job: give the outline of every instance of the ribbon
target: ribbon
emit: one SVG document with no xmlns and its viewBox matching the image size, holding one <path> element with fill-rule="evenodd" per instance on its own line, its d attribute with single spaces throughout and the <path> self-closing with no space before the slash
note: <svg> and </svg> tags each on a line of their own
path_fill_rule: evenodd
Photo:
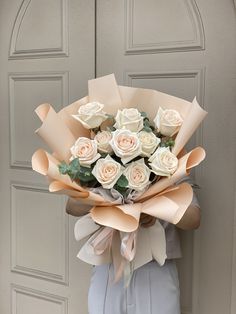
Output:
<svg viewBox="0 0 236 314">
<path fill-rule="evenodd" d="M 121 254 L 124 258 L 130 262 L 133 260 L 136 252 L 136 247 L 137 231 L 136 231 L 129 233 L 125 233 L 122 238 L 121 243 Z"/>
<path fill-rule="evenodd" d="M 100 265 L 106 263 L 113 263 L 115 275 L 114 282 L 116 282 L 125 274 L 124 278 L 126 283 L 127 284 L 133 270 L 154 259 L 161 265 L 164 264 L 166 257 L 166 246 L 165 233 L 164 229 L 158 220 L 156 221 L 155 225 L 146 229 L 141 227 L 135 231 L 129 233 L 121 232 L 112 228 L 100 226 L 95 224 L 90 214 L 88 214 L 77 220 L 74 230 L 76 240 L 79 241 L 89 235 L 89 238 L 79 251 L 77 257 L 84 261 L 93 265 Z"/>
<path fill-rule="evenodd" d="M 103 230 L 92 240 L 90 244 L 93 249 L 95 254 L 98 255 L 99 255 L 103 254 L 105 250 L 109 249 L 110 250 L 112 242 L 113 235 L 115 231 L 114 229 L 107 227 L 101 229 Z"/>
</svg>

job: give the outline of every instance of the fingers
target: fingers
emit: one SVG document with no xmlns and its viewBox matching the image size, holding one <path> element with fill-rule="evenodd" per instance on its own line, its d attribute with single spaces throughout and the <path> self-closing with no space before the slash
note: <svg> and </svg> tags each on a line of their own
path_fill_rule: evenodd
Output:
<svg viewBox="0 0 236 314">
<path fill-rule="evenodd" d="M 147 214 L 142 214 L 140 220 L 140 225 L 145 228 L 151 227 L 151 226 L 155 224 L 156 220 L 156 218 L 151 216 Z"/>
<path fill-rule="evenodd" d="M 155 224 L 156 218 L 152 217 L 151 220 L 145 223 L 142 223 L 141 226 L 145 228 L 147 228 L 153 226 Z"/>
</svg>

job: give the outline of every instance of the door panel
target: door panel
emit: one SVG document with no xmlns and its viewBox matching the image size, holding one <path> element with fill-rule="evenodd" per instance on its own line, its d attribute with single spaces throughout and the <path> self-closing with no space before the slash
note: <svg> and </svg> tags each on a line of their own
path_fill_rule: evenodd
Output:
<svg viewBox="0 0 236 314">
<path fill-rule="evenodd" d="M 39 147 L 47 148 L 33 132 L 41 125 L 33 110 L 43 102 L 51 103 L 56 111 L 87 94 L 87 80 L 93 78 L 95 73 L 94 22 L 94 0 L 44 0 L 40 1 L 28 0 L 19 0 L 9 1 L 1 0 L 0 5 L 0 47 L 1 65 L 0 116 L 1 172 L 0 193 L 1 199 L 0 224 L 1 250 L 0 267 L 1 271 L 0 282 L 0 312 L 6 314 L 10 313 L 29 314 L 38 312 L 47 314 L 82 314 L 87 313 L 87 291 L 90 274 L 90 267 L 76 258 L 80 245 L 75 241 L 73 229 L 76 219 L 65 214 L 65 197 L 49 193 L 46 180 L 31 170 L 31 155 Z"/>
<path fill-rule="evenodd" d="M 180 274 L 182 313 L 195 314 L 212 314 L 235 313 L 235 275 L 232 282 L 231 273 L 236 274 L 235 253 L 235 224 L 233 224 L 235 212 L 235 156 L 236 150 L 235 131 L 235 109 L 236 93 L 235 87 L 236 65 L 235 59 L 236 43 L 235 12 L 234 2 L 229 0 L 225 1 L 184 0 L 172 1 L 152 0 L 144 1 L 138 0 L 116 1 L 100 0 L 97 9 L 97 77 L 114 72 L 119 84 L 156 89 L 191 101 L 195 95 L 199 102 L 209 113 L 206 119 L 189 143 L 188 149 L 197 144 L 203 146 L 207 152 L 207 157 L 203 164 L 193 173 L 194 179 L 201 188 L 198 192 L 202 213 L 202 221 L 200 229 L 194 232 L 181 232 L 182 244 L 184 258 L 178 262 Z"/>
<path fill-rule="evenodd" d="M 75 258 L 80 246 L 74 239 L 73 230 L 76 219 L 65 214 L 65 198 L 48 192 L 45 180 L 31 170 L 30 157 L 37 147 L 46 147 L 33 133 L 40 124 L 33 111 L 37 105 L 43 102 L 51 102 L 56 110 L 87 94 L 87 80 L 95 76 L 95 51 L 97 77 L 114 72 L 119 83 L 132 86 L 152 88 L 191 100 L 194 96 L 210 114 L 191 141 L 188 148 L 198 144 L 204 146 L 207 152 L 207 159 L 194 173 L 196 182 L 202 187 L 198 193 L 202 210 L 202 223 L 200 229 L 194 232 L 181 232 L 184 259 L 178 263 L 180 272 L 182 313 L 189 314 L 232 314 L 236 312 L 235 294 L 236 290 L 236 251 L 235 164 L 236 142 L 235 133 L 235 102 L 236 98 L 235 79 L 236 74 L 235 59 L 236 44 L 235 9 L 233 0 L 171 0 L 146 1 L 136 0 L 97 0 L 96 25 L 96 45 L 95 49 L 95 0 L 12 0 L 0 0 L 0 131 L 1 158 L 0 167 L 1 178 L 0 187 L 0 247 L 1 251 L 0 266 L 0 312 L 6 314 L 14 313 L 23 314 L 34 313 L 36 308 L 40 313 L 87 314 L 87 292 L 90 275 L 90 267 Z"/>
</svg>

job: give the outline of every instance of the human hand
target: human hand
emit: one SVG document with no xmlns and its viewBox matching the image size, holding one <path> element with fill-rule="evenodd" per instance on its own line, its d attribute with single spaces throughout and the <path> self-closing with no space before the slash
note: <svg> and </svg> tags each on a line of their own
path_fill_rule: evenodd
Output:
<svg viewBox="0 0 236 314">
<path fill-rule="evenodd" d="M 154 225 L 156 221 L 156 218 L 147 214 L 143 213 L 142 212 L 140 219 L 140 225 L 145 228 L 146 228 L 150 227 Z"/>
</svg>

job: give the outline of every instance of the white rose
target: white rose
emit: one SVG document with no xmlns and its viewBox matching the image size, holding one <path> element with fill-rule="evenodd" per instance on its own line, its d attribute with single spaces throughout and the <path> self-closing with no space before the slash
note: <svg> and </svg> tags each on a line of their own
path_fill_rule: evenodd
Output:
<svg viewBox="0 0 236 314">
<path fill-rule="evenodd" d="M 96 141 L 89 139 L 85 137 L 79 137 L 75 143 L 70 149 L 72 156 L 69 160 L 73 160 L 75 158 L 79 158 L 79 161 L 82 166 L 89 167 L 93 163 L 99 158 L 102 156 L 97 152 L 97 145 Z"/>
<path fill-rule="evenodd" d="M 79 107 L 77 115 L 71 115 L 76 119 L 87 129 L 92 129 L 100 126 L 104 120 L 105 121 L 107 118 L 105 112 L 103 112 L 104 105 L 98 102 L 93 102 L 85 104 Z"/>
<path fill-rule="evenodd" d="M 114 152 L 117 156 L 121 158 L 122 163 L 125 164 L 127 163 L 139 155 L 140 155 L 141 151 L 141 144 L 137 134 L 130 131 L 131 130 L 120 129 L 122 130 L 117 130 L 113 132 L 113 136 L 111 141 L 110 142 Z"/>
<path fill-rule="evenodd" d="M 126 177 L 128 181 L 128 187 L 134 190 L 139 191 L 143 191 L 150 183 L 149 179 L 151 171 L 146 165 L 143 158 L 139 160 L 134 162 L 133 162 L 126 167 L 123 173 Z"/>
<path fill-rule="evenodd" d="M 103 153 L 106 153 L 111 154 L 113 152 L 112 148 L 109 143 L 112 138 L 112 133 L 109 131 L 100 131 L 102 132 L 98 132 L 94 138 L 94 139 L 97 143 L 98 147 L 98 150 Z"/>
<path fill-rule="evenodd" d="M 149 159 L 150 164 L 149 164 L 152 169 L 153 172 L 157 175 L 164 176 L 168 176 L 168 177 L 173 174 L 176 170 L 178 166 L 178 160 L 176 156 L 170 151 L 169 147 L 161 147 L 156 150 L 156 151 Z"/>
<path fill-rule="evenodd" d="M 142 128 L 143 130 L 143 118 L 138 110 L 134 108 L 131 108 L 127 109 L 123 109 L 121 112 L 119 109 L 115 118 L 116 123 L 115 123 L 114 127 L 117 129 L 121 129 L 123 128 L 129 130 L 133 132 L 139 132 Z"/>
<path fill-rule="evenodd" d="M 98 160 L 92 171 L 92 173 L 95 177 L 100 184 L 101 182 L 102 187 L 106 189 L 111 189 L 115 184 L 122 174 L 123 169 L 120 163 L 117 162 L 108 155 L 104 158 L 102 158 Z"/>
<path fill-rule="evenodd" d="M 146 157 L 150 157 L 151 155 L 155 150 L 161 141 L 160 138 L 159 138 L 152 132 L 151 132 L 142 131 L 138 133 L 138 136 L 140 140 L 141 144 L 141 148 L 142 152 L 141 151 L 141 156 Z"/>
<path fill-rule="evenodd" d="M 183 122 L 183 120 L 178 111 L 171 109 L 167 109 L 163 110 L 160 106 L 157 113 L 157 114 L 154 120 L 154 122 L 158 130 L 162 135 L 169 136 L 173 136 L 180 128 Z"/>
</svg>

